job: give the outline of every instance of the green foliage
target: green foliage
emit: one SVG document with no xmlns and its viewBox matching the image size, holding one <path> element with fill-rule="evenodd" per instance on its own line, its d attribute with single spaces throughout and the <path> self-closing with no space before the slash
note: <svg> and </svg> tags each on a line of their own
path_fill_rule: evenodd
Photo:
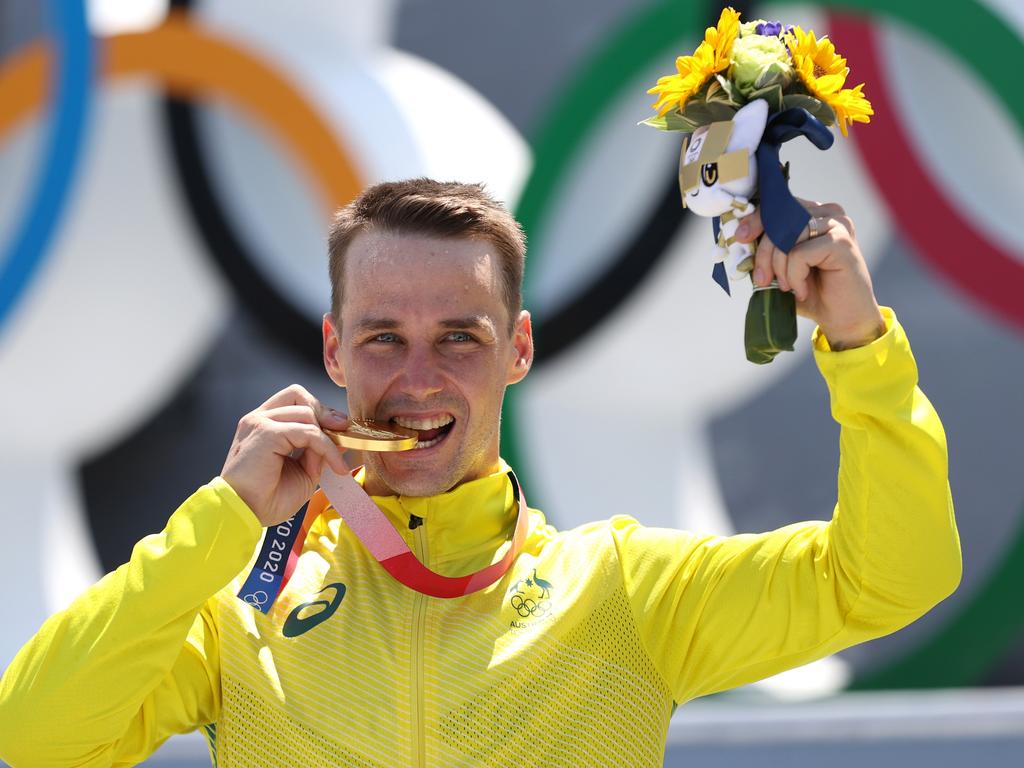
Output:
<svg viewBox="0 0 1024 768">
<path fill-rule="evenodd" d="M 749 96 L 749 100 L 752 101 L 759 98 L 767 101 L 771 113 L 782 111 L 783 107 L 783 91 L 782 87 L 776 84 L 755 90 Z"/>
<path fill-rule="evenodd" d="M 738 108 L 724 102 L 715 100 L 705 101 L 692 99 L 685 105 L 682 115 L 684 119 L 697 126 L 709 124 L 715 122 L 731 120 Z"/>
<path fill-rule="evenodd" d="M 662 116 L 655 116 L 642 121 L 638 124 L 646 125 L 662 131 L 671 132 L 683 132 L 692 133 L 698 126 L 682 116 L 675 109 Z"/>
<path fill-rule="evenodd" d="M 710 79 L 708 89 L 705 96 L 705 100 L 713 100 L 725 103 L 737 109 L 744 105 L 746 101 L 729 79 L 717 73 L 714 78 Z"/>
<path fill-rule="evenodd" d="M 836 116 L 834 110 L 826 103 L 808 94 L 800 94 L 793 93 L 783 96 L 783 105 L 785 109 L 794 108 L 803 108 L 813 116 L 828 126 L 834 125 L 836 121 Z"/>
<path fill-rule="evenodd" d="M 793 75 L 792 68 L 787 64 L 779 62 L 773 62 L 764 68 L 756 80 L 754 86 L 755 90 L 759 90 L 775 86 L 783 89 L 787 88 L 793 79 Z"/>
</svg>

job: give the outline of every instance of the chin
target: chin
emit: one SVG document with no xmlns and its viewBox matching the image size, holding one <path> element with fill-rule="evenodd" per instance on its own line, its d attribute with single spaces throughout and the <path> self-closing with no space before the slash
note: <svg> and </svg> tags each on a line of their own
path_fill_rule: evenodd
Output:
<svg viewBox="0 0 1024 768">
<path fill-rule="evenodd" d="M 447 492 L 460 483 L 458 479 L 450 480 L 445 477 L 434 476 L 426 477 L 404 477 L 381 477 L 382 482 L 389 488 L 391 493 L 397 495 L 415 497 L 426 497 L 433 496 Z"/>
<path fill-rule="evenodd" d="M 448 491 L 461 482 L 466 474 L 450 466 L 430 466 L 388 467 L 377 456 L 367 460 L 367 469 L 373 471 L 380 483 L 388 489 L 389 493 L 396 495 L 419 497 L 434 496 Z"/>
</svg>

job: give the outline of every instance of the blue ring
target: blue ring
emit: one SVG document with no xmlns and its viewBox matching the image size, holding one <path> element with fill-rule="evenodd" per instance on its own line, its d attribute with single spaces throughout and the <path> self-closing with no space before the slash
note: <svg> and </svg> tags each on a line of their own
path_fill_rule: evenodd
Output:
<svg viewBox="0 0 1024 768">
<path fill-rule="evenodd" d="M 47 15 L 59 62 L 52 70 L 52 108 L 56 113 L 51 120 L 46 160 L 36 179 L 34 192 L 20 227 L 3 252 L 3 258 L 0 262 L 0 330 L 44 259 L 69 191 L 77 163 L 89 105 L 90 86 L 94 64 L 93 40 L 88 30 L 83 0 L 47 0 Z"/>
</svg>

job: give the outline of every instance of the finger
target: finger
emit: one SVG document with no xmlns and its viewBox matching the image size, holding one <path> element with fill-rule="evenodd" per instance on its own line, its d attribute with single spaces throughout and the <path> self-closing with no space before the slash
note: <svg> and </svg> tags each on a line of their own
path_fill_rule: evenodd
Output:
<svg viewBox="0 0 1024 768">
<path fill-rule="evenodd" d="M 346 429 L 350 423 L 346 414 L 331 408 L 325 408 L 324 412 L 318 415 L 309 405 L 293 405 L 291 406 L 283 406 L 260 412 L 259 415 L 280 422 L 306 423 L 337 430 Z"/>
<path fill-rule="evenodd" d="M 820 218 L 833 220 L 837 222 L 849 233 L 852 238 L 856 237 L 855 225 L 842 206 L 836 203 L 821 203 L 800 198 L 796 198 L 808 211 L 811 215 Z"/>
<path fill-rule="evenodd" d="M 819 239 L 823 237 L 830 237 L 831 230 L 838 225 L 838 221 L 832 217 L 815 216 L 811 216 L 807 224 L 798 237 L 796 243 L 802 243 L 810 240 Z"/>
<path fill-rule="evenodd" d="M 323 465 L 323 459 L 313 451 L 304 451 L 299 459 L 299 462 L 307 476 L 316 483 L 319 479 Z"/>
<path fill-rule="evenodd" d="M 787 263 L 788 259 L 787 255 L 779 249 L 772 247 L 772 269 L 780 289 L 784 291 L 790 291 L 790 286 L 787 276 Z"/>
<path fill-rule="evenodd" d="M 288 422 L 312 424 L 319 426 L 319 422 L 315 412 L 309 405 L 291 405 L 287 406 L 281 406 L 263 411 L 260 415 L 274 421 L 286 423 Z"/>
<path fill-rule="evenodd" d="M 773 252 L 775 249 L 769 237 L 765 234 L 761 239 L 757 247 L 754 258 L 754 281 L 756 285 L 763 287 L 769 285 L 774 278 L 773 261 Z"/>
<path fill-rule="evenodd" d="M 257 410 L 264 411 L 287 406 L 306 406 L 312 409 L 319 423 L 327 414 L 334 411 L 325 406 L 305 388 L 298 384 L 292 384 L 271 397 Z"/>
<path fill-rule="evenodd" d="M 810 240 L 820 235 L 824 228 L 822 224 L 820 224 L 817 216 L 812 214 L 804 228 L 799 235 L 794 245 Z"/>
<path fill-rule="evenodd" d="M 342 412 L 324 405 L 307 390 L 299 384 L 293 384 L 274 395 L 262 404 L 256 411 L 267 411 L 290 406 L 305 406 L 313 410 L 317 423 L 336 429 L 347 427 L 348 416 Z"/>
<path fill-rule="evenodd" d="M 844 217 L 846 214 L 844 209 L 839 205 L 835 203 L 826 203 L 819 206 L 820 211 L 817 215 L 829 218 L 837 218 Z"/>
<path fill-rule="evenodd" d="M 764 226 L 761 217 L 761 211 L 759 207 L 751 214 L 742 219 L 734 238 L 739 242 L 751 242 L 756 238 L 764 233 Z M 796 198 L 812 217 L 822 218 L 845 217 L 842 207 L 832 203 L 822 204 L 800 198 Z M 802 238 L 807 239 L 808 232 L 805 226 Z"/>
<path fill-rule="evenodd" d="M 343 430 L 348 428 L 350 420 L 347 414 L 339 410 L 328 407 L 324 407 L 323 411 L 319 416 L 321 426 L 336 430 Z"/>
<path fill-rule="evenodd" d="M 277 452 L 282 455 L 290 455 L 297 449 L 302 449 L 304 454 L 312 452 L 323 459 L 338 474 L 349 471 L 340 449 L 317 425 L 291 422 L 286 423 L 267 420 L 264 427 L 278 439 L 279 443 Z"/>
<path fill-rule="evenodd" d="M 751 242 L 765 231 L 761 215 L 761 211 L 758 207 L 753 213 L 743 218 L 738 228 L 735 237 L 738 242 Z M 836 203 L 822 203 L 801 198 L 795 198 L 812 216 L 822 218 L 845 218 L 845 210 Z"/>
<path fill-rule="evenodd" d="M 804 302 L 809 295 L 810 287 L 808 283 L 810 276 L 811 268 L 805 255 L 797 251 L 802 246 L 797 246 L 790 253 L 787 262 L 787 282 L 798 302 Z"/>
<path fill-rule="evenodd" d="M 845 211 L 839 204 L 832 202 L 824 203 L 820 201 L 811 200 L 797 197 L 796 200 L 813 215 L 829 217 L 840 217 L 846 215 Z"/>
<path fill-rule="evenodd" d="M 834 247 L 833 238 L 831 232 L 799 244 L 790 251 L 787 266 L 787 277 L 796 298 L 800 301 L 806 300 L 809 292 L 808 282 L 811 270 L 821 266 L 827 261 Z"/>
<path fill-rule="evenodd" d="M 847 231 L 852 239 L 856 240 L 856 236 L 854 224 L 851 218 L 844 214 L 833 217 L 837 223 Z"/>
<path fill-rule="evenodd" d="M 760 215 L 760 209 L 755 209 L 754 212 L 746 216 L 741 220 L 736 232 L 735 237 L 738 242 L 753 242 L 756 238 L 762 234 L 764 230 Z"/>
<path fill-rule="evenodd" d="M 260 406 L 260 410 L 269 409 L 289 405 L 308 405 L 312 408 L 319 404 L 316 398 L 306 389 L 298 384 L 292 384 L 276 393 L 269 398 Z"/>
</svg>

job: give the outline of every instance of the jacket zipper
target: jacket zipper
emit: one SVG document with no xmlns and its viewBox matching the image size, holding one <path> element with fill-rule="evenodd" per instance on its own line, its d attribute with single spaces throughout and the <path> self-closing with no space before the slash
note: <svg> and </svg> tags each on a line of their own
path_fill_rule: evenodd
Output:
<svg viewBox="0 0 1024 768">
<path fill-rule="evenodd" d="M 419 767 L 425 766 L 424 682 L 423 659 L 423 643 L 425 631 L 426 604 L 426 595 L 416 592 L 413 597 L 411 647 L 411 715 L 413 734 L 413 765 Z M 414 555 L 427 566 L 427 539 L 425 526 L 419 525 L 414 529 L 413 544 Z"/>
</svg>

